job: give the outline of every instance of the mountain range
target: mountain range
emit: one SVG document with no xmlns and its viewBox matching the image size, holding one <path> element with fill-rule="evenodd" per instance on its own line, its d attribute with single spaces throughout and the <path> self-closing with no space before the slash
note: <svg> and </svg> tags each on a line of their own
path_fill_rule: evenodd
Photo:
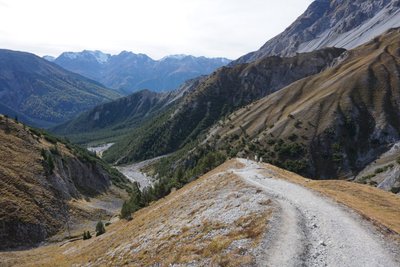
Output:
<svg viewBox="0 0 400 267">
<path fill-rule="evenodd" d="M 79 75 L 63 69 L 55 64 L 29 53 L 1 49 L 0 52 L 0 112 L 10 116 L 17 116 L 23 121 L 32 125 L 43 127 L 48 127 L 65 121 L 72 118 L 81 112 L 91 108 L 101 103 L 116 99 L 121 96 L 119 93 L 108 89 L 99 83 Z"/>
<path fill-rule="evenodd" d="M 178 88 L 184 82 L 195 77 L 212 73 L 215 69 L 228 64 L 230 60 L 223 58 L 216 58 L 196 57 L 188 55 L 175 55 L 167 56 L 159 60 L 155 60 L 144 54 L 137 54 L 130 52 L 124 51 L 117 55 L 112 55 L 97 51 L 85 50 L 81 52 L 65 52 L 56 58 L 45 58 L 66 69 L 97 81 L 110 88 L 114 89 L 123 94 L 127 94 L 144 89 L 149 89 L 155 91 L 170 91 Z"/>
</svg>

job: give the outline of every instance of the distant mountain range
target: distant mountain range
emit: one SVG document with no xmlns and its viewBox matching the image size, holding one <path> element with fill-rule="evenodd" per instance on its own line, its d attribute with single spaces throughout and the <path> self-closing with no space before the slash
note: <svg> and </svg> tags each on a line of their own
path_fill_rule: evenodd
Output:
<svg viewBox="0 0 400 267">
<path fill-rule="evenodd" d="M 235 64 L 254 61 L 265 56 L 277 55 L 284 56 L 291 56 L 297 53 L 307 52 L 326 47 L 337 47 L 351 49 L 356 47 L 366 42 L 383 33 L 390 28 L 400 27 L 400 0 L 315 0 L 309 7 L 298 19 L 283 32 L 263 45 L 259 50 L 245 55 L 232 63 Z"/>
<path fill-rule="evenodd" d="M 0 113 L 12 116 L 17 116 L 23 121 L 27 123 L 42 127 L 48 127 L 65 121 L 72 118 L 81 112 L 91 108 L 101 103 L 113 100 L 121 96 L 119 93 L 108 89 L 99 83 L 72 72 L 63 69 L 55 64 L 29 53 L 6 50 L 1 49 L 0 52 Z"/>
<path fill-rule="evenodd" d="M 47 56 L 44 58 L 53 62 L 66 69 L 97 81 L 108 87 L 116 90 L 122 93 L 127 94 L 144 89 L 149 89 L 153 91 L 170 91 L 176 89 L 185 81 L 198 76 L 210 74 L 219 67 L 229 64 L 230 60 L 223 58 L 215 58 L 197 57 L 186 55 L 173 55 L 165 57 L 160 60 L 155 60 L 144 54 L 135 54 L 131 52 L 124 51 L 117 55 L 112 55 L 104 53 L 100 51 L 91 51 L 85 50 L 81 52 L 64 52 L 59 57 L 55 58 Z"/>
</svg>

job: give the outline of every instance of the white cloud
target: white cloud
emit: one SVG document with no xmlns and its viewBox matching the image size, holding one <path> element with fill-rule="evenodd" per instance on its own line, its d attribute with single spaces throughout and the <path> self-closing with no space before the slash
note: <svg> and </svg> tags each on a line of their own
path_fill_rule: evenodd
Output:
<svg viewBox="0 0 400 267">
<path fill-rule="evenodd" d="M 209 56 L 220 56 L 235 58 L 258 48 L 267 40 L 280 32 L 305 10 L 312 0 L 217 0 L 106 0 L 1 0 L 0 5 L 0 47 L 9 49 L 29 51 L 41 55 L 47 54 L 56 55 L 64 51 L 79 51 L 85 49 L 96 49 L 111 53 L 118 53 L 122 50 L 145 53 L 155 58 L 160 58 L 168 54 L 182 53 Z"/>
</svg>

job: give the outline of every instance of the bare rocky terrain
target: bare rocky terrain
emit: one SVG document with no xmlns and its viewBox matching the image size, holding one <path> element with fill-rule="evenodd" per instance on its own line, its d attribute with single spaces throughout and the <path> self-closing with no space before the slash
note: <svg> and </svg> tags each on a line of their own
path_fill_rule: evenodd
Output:
<svg viewBox="0 0 400 267">
<path fill-rule="evenodd" d="M 382 34 L 391 28 L 400 27 L 400 0 L 318 0 L 313 2 L 305 12 L 283 32 L 270 40 L 261 47 L 258 51 L 252 52 L 239 58 L 230 64 L 235 64 L 247 62 L 251 62 L 266 56 L 278 55 L 283 56 L 292 56 L 298 53 L 302 53 L 312 51 L 326 47 L 339 47 L 348 49 L 352 49 L 365 43 Z"/>
<path fill-rule="evenodd" d="M 116 168 L 123 174 L 132 182 L 136 182 L 139 183 L 139 188 L 142 190 L 147 187 L 152 185 L 154 178 L 146 174 L 142 169 L 146 167 L 160 159 L 166 156 L 161 156 L 155 158 L 140 162 L 122 166 L 117 166 Z"/>
</svg>

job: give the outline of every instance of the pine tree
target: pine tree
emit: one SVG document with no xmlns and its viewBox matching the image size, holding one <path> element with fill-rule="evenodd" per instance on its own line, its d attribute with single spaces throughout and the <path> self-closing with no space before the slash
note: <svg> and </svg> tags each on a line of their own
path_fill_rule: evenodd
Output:
<svg viewBox="0 0 400 267">
<path fill-rule="evenodd" d="M 84 231 L 83 236 L 83 240 L 86 240 L 91 238 L 92 237 L 89 231 Z"/>
<path fill-rule="evenodd" d="M 129 206 L 127 202 L 125 200 L 122 206 L 121 211 L 120 218 L 127 219 L 129 219 L 131 216 L 131 211 Z"/>
<path fill-rule="evenodd" d="M 99 221 L 96 226 L 96 236 L 98 236 L 104 234 L 106 231 L 104 225 L 102 221 Z"/>
</svg>

